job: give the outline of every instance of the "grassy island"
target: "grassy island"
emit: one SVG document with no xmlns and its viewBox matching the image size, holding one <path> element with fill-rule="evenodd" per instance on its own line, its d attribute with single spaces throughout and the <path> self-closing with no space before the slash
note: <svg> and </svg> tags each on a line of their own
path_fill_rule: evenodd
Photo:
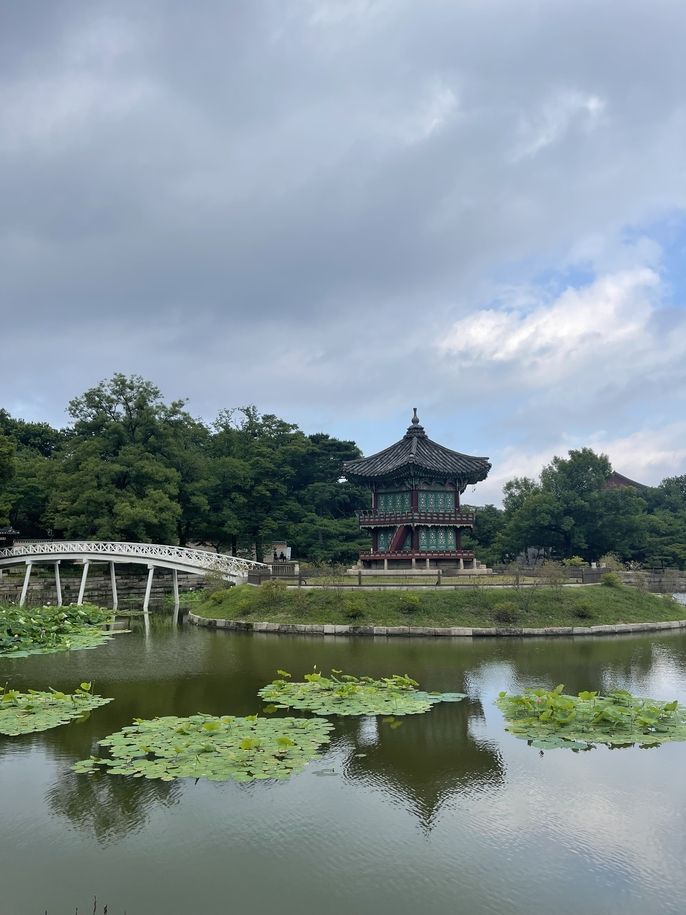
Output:
<svg viewBox="0 0 686 915">
<path fill-rule="evenodd" d="M 467 627 L 532 627 L 577 626 L 664 621 L 686 618 L 686 608 L 668 596 L 656 595 L 619 585 L 612 586 L 508 588 L 435 589 L 431 591 L 391 590 L 387 591 L 363 590 L 287 588 L 276 580 L 257 587 L 246 585 L 200 594 L 191 607 L 194 614 L 207 618 L 295 624 L 328 624 L 368 626 Z"/>
</svg>

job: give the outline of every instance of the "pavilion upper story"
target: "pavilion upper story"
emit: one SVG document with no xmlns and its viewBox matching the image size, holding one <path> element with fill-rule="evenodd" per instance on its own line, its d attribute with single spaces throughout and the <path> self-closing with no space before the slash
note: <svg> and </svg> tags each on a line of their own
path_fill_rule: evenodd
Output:
<svg viewBox="0 0 686 915">
<path fill-rule="evenodd" d="M 420 423 L 415 409 L 411 424 L 401 440 L 374 455 L 346 462 L 342 471 L 349 480 L 368 486 L 371 491 L 371 507 L 359 513 L 360 527 L 370 532 L 371 549 L 360 554 L 360 565 L 364 568 L 473 568 L 476 562 L 473 551 L 462 547 L 462 530 L 471 528 L 474 522 L 474 514 L 460 507 L 460 498 L 467 487 L 485 479 L 492 465 L 487 458 L 467 455 L 447 448 L 431 440 Z"/>
</svg>

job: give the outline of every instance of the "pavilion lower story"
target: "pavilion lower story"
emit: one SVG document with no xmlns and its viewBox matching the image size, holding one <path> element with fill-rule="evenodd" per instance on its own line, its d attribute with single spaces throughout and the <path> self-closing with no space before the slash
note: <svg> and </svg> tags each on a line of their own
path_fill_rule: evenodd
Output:
<svg viewBox="0 0 686 915">
<path fill-rule="evenodd" d="M 420 551 L 386 552 L 370 551 L 360 553 L 357 569 L 361 571 L 416 573 L 429 572 L 434 573 L 438 568 L 447 574 L 483 572 L 490 571 L 476 559 L 473 551 L 460 549 L 443 551 Z"/>
</svg>

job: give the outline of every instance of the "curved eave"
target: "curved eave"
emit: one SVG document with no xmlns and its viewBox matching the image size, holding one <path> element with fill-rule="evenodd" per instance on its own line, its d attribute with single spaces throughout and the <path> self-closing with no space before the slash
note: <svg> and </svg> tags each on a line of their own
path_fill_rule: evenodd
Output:
<svg viewBox="0 0 686 915">
<path fill-rule="evenodd" d="M 474 484 L 485 479 L 492 466 L 486 457 L 468 455 L 448 449 L 426 438 L 419 442 L 408 441 L 406 438 L 386 449 L 368 457 L 346 462 L 343 466 L 343 473 L 349 481 L 368 485 L 383 482 L 390 482 L 412 478 L 428 478 L 436 480 L 449 481 L 458 480 L 464 485 Z"/>
</svg>

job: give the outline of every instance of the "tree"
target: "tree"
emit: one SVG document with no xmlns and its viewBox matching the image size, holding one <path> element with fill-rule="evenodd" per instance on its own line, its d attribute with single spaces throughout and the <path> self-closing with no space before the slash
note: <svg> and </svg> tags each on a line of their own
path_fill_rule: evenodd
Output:
<svg viewBox="0 0 686 915">
<path fill-rule="evenodd" d="M 9 490 L 9 485 L 15 471 L 15 447 L 13 442 L 5 436 L 0 435 L 0 525 L 6 525 L 9 520 L 9 512 L 11 505 L 11 500 Z"/>
<path fill-rule="evenodd" d="M 185 422 L 193 422 L 183 409 L 184 401 L 163 402 L 158 388 L 138 376 L 117 374 L 70 402 L 68 411 L 74 422 L 72 432 L 55 457 L 57 465 L 47 516 L 57 530 L 69 536 L 164 542 L 172 542 L 178 538 L 178 523 L 183 514 L 180 502 L 181 474 L 174 466 L 171 458 L 179 428 Z"/>
</svg>

